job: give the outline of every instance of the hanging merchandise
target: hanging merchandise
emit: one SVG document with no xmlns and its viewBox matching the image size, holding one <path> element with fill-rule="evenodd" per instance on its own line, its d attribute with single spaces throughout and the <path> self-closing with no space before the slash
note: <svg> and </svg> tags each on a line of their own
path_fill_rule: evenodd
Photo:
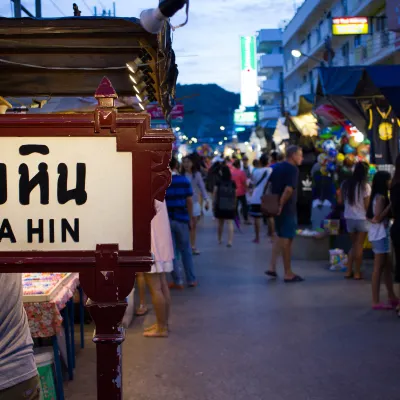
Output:
<svg viewBox="0 0 400 400">
<path fill-rule="evenodd" d="M 394 164 L 396 158 L 399 153 L 399 133 L 400 121 L 394 113 L 391 106 L 387 108 L 377 106 L 369 108 L 369 117 L 368 134 L 372 144 L 371 161 L 376 164 L 380 165 L 387 164 Z"/>
</svg>

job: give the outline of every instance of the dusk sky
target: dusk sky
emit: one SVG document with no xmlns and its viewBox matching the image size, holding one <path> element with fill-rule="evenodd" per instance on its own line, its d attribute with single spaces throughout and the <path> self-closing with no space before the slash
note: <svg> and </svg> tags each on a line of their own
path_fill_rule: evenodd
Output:
<svg viewBox="0 0 400 400">
<path fill-rule="evenodd" d="M 180 71 L 179 82 L 183 84 L 194 83 L 216 83 L 228 90 L 239 92 L 240 88 L 240 36 L 254 34 L 262 28 L 276 28 L 280 26 L 282 21 L 289 19 L 294 15 L 293 1 L 289 0 L 192 0 L 188 25 L 175 31 L 174 36 L 174 46 Z M 93 6 L 97 6 L 99 14 L 103 8 L 112 9 L 112 0 L 42 0 L 43 17 L 60 17 L 73 15 L 72 7 L 73 1 L 77 3 L 84 16 L 93 15 Z M 138 17 L 144 8 L 155 7 L 159 2 L 155 0 L 116 0 L 116 11 L 118 17 Z M 0 0 L 0 15 L 7 17 L 11 16 L 10 0 Z M 24 6 L 34 13 L 34 0 L 22 0 Z M 186 14 L 182 11 L 174 18 L 173 23 L 177 25 L 184 20 Z"/>
</svg>

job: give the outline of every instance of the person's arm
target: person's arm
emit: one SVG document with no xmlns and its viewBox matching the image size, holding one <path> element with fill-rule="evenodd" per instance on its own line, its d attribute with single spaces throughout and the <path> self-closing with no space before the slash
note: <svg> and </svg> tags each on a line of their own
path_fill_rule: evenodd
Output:
<svg viewBox="0 0 400 400">
<path fill-rule="evenodd" d="M 369 205 L 371 192 L 371 188 L 369 184 L 367 184 L 365 188 L 364 197 L 364 207 L 367 212 L 367 210 Z"/>
<path fill-rule="evenodd" d="M 296 173 L 286 179 L 287 181 L 286 185 L 282 194 L 279 201 L 279 210 L 278 215 L 280 214 L 285 205 L 292 196 L 296 187 L 297 187 L 298 179 L 298 173 Z"/>
<path fill-rule="evenodd" d="M 196 173 L 196 183 L 200 191 L 203 198 L 206 202 L 208 205 L 208 195 L 205 186 L 204 182 L 200 173 L 198 173 L 200 172 Z"/>
<path fill-rule="evenodd" d="M 389 214 L 391 205 L 389 203 L 389 205 L 385 207 L 385 200 L 383 196 L 379 196 L 375 204 L 374 213 L 374 217 L 371 222 L 374 223 L 379 223 L 383 221 L 387 216 Z"/>
<path fill-rule="evenodd" d="M 278 215 L 280 214 L 283 208 L 287 202 L 291 197 L 293 195 L 294 189 L 294 188 L 290 186 L 286 186 L 280 198 L 279 205 L 279 210 Z"/>
</svg>

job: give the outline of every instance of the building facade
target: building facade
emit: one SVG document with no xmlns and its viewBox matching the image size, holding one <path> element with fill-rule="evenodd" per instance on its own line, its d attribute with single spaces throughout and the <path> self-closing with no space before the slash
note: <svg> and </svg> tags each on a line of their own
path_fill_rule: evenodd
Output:
<svg viewBox="0 0 400 400">
<path fill-rule="evenodd" d="M 258 32 L 257 39 L 258 68 L 259 100 L 259 110 L 258 117 L 260 126 L 272 128 L 276 126 L 277 119 L 281 116 L 281 99 L 283 71 L 283 63 L 282 31 L 279 29 L 263 29 Z"/>
<path fill-rule="evenodd" d="M 317 69 L 324 60 L 334 66 L 385 64 L 400 64 L 399 44 L 396 39 L 397 34 L 388 31 L 385 10 L 385 0 L 306 0 L 285 28 L 282 38 L 284 69 L 285 105 L 287 110 L 292 114 L 296 114 L 300 96 L 314 94 L 318 78 Z M 332 36 L 332 18 L 339 17 L 369 17 L 369 35 L 360 35 Z M 303 55 L 297 58 L 292 55 L 292 50 L 299 50 Z M 327 51 L 327 48 L 331 48 L 333 52 Z M 328 47 L 326 41 L 329 37 Z"/>
</svg>

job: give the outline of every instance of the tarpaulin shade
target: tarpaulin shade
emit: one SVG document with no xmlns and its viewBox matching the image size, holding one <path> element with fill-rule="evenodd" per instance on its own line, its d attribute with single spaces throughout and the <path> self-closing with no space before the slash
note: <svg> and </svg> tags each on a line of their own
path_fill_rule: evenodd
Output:
<svg viewBox="0 0 400 400">
<path fill-rule="evenodd" d="M 376 97 L 385 97 L 388 102 L 392 107 L 397 116 L 400 117 L 400 65 L 375 65 L 373 66 L 327 67 L 319 67 L 319 79 L 317 89 L 316 104 L 330 103 L 336 107 L 355 125 L 362 130 L 365 128 L 366 120 L 366 116 L 360 102 L 362 100 L 371 100 Z"/>
</svg>

